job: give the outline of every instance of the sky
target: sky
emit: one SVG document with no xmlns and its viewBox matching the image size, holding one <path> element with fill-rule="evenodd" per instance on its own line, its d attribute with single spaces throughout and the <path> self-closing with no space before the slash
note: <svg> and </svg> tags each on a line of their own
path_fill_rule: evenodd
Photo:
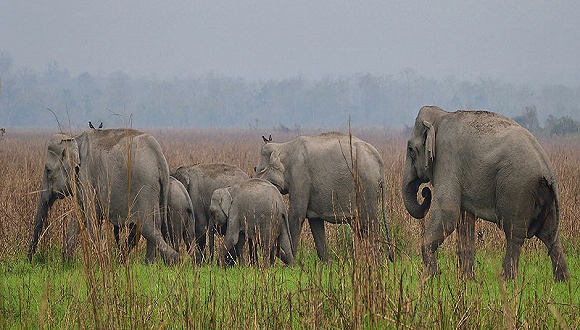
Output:
<svg viewBox="0 0 580 330">
<path fill-rule="evenodd" d="M 245 1 L 131 1 L 108 0 L 92 1 L 53 0 L 21 1 L 4 0 L 0 4 L 0 50 L 10 55 L 16 68 L 27 67 L 42 72 L 52 60 L 75 75 L 84 72 L 106 75 L 120 70 L 133 76 L 183 77 L 213 74 L 257 80 L 281 79 L 299 76 L 310 79 L 365 73 L 376 75 L 396 75 L 409 69 L 422 76 L 438 79 L 452 76 L 464 80 L 493 79 L 514 83 L 580 84 L 580 1 L 493 0 L 489 1 L 452 0 L 430 1 L 407 0 L 397 1 L 267 1 L 263 0 Z"/>
</svg>

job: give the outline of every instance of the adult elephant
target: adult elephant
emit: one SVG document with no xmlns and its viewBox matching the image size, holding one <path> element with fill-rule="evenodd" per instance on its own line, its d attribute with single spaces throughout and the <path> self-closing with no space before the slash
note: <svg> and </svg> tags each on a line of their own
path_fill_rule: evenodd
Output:
<svg viewBox="0 0 580 330">
<path fill-rule="evenodd" d="M 368 143 L 353 136 L 335 132 L 330 132 L 312 136 L 302 136 L 284 143 L 274 143 L 271 138 L 263 138 L 265 143 L 262 147 L 260 163 L 255 169 L 255 175 L 271 182 L 284 194 L 289 195 L 289 224 L 292 243 L 292 252 L 296 256 L 300 235 L 304 220 L 308 218 L 309 223 L 319 258 L 328 263 L 329 258 L 324 227 L 324 221 L 332 223 L 350 223 L 352 230 L 360 237 L 378 239 L 382 217 L 385 222 L 384 228 L 387 241 L 389 237 L 384 210 L 385 199 L 384 163 L 376 149 Z M 379 204 L 383 213 L 379 214 Z M 389 249 L 389 259 L 393 254 Z"/>
<path fill-rule="evenodd" d="M 204 252 L 207 240 L 209 240 L 209 260 L 213 260 L 214 244 L 214 232 L 216 229 L 210 214 L 209 208 L 213 192 L 217 189 L 226 187 L 241 182 L 245 181 L 250 178 L 244 171 L 235 166 L 223 163 L 206 163 L 184 166 L 180 166 L 171 170 L 171 175 L 181 182 L 185 187 L 188 192 L 192 202 L 194 212 L 195 224 L 194 230 L 195 244 L 195 259 L 198 264 L 202 262 L 204 258 Z"/>
<path fill-rule="evenodd" d="M 256 264 L 258 245 L 262 252 L 262 265 L 267 266 L 273 264 L 276 250 L 278 250 L 281 260 L 289 266 L 295 263 L 290 242 L 286 205 L 278 189 L 268 181 L 256 178 L 252 179 L 224 188 L 217 189 L 213 192 L 210 207 L 211 216 L 219 227 L 225 228 L 224 239 L 224 255 L 226 265 L 231 265 L 242 255 L 245 242 L 248 241 L 251 264 Z"/>
<path fill-rule="evenodd" d="M 28 251 L 28 260 L 32 259 L 49 210 L 55 200 L 72 194 L 76 198 L 82 209 L 87 227 L 94 238 L 93 226 L 99 226 L 102 219 L 107 219 L 116 227 L 134 227 L 137 233 L 132 235 L 138 237 L 140 232 L 147 240 L 146 262 L 154 262 L 157 248 L 167 264 L 175 264 L 178 259 L 178 253 L 166 243 L 161 232 L 161 224 L 165 221 L 169 186 L 169 172 L 167 163 L 159 144 L 151 135 L 132 129 L 121 129 L 99 130 L 91 129 L 74 136 L 55 134 L 49 142 L 42 183 L 39 195 L 32 239 Z M 73 237 L 68 241 L 77 239 Z"/>
<path fill-rule="evenodd" d="M 559 201 L 556 178 L 548 157 L 532 134 L 514 121 L 498 114 L 485 111 L 467 111 L 447 112 L 435 106 L 425 106 L 420 110 L 407 146 L 407 155 L 403 175 L 402 189 L 405 206 L 412 217 L 420 219 L 424 217 L 431 206 L 430 220 L 426 227 L 422 243 L 422 257 L 427 276 L 441 272 L 433 254 L 448 235 L 458 228 L 458 257 L 462 274 L 469 278 L 473 277 L 474 251 L 474 219 L 479 218 L 494 222 L 506 233 L 506 252 L 503 264 L 503 276 L 510 279 L 516 277 L 521 247 L 525 238 L 536 236 L 545 244 L 551 257 L 554 276 L 558 282 L 569 278 L 567 265 L 559 238 Z M 420 205 L 417 195 L 420 184 L 431 182 L 435 193 L 434 200 L 428 187 L 422 189 L 424 200 Z"/>
</svg>

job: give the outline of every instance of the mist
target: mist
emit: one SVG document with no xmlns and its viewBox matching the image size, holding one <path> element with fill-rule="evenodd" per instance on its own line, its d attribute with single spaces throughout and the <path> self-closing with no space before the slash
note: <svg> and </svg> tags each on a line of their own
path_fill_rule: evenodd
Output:
<svg viewBox="0 0 580 330">
<path fill-rule="evenodd" d="M 38 126 L 44 123 L 47 107 L 71 118 L 80 127 L 89 120 L 110 122 L 117 126 L 120 112 L 144 125 L 253 127 L 260 126 L 343 126 L 349 118 L 361 125 L 402 127 L 410 124 L 422 104 L 435 104 L 450 110 L 462 108 L 483 108 L 516 117 L 527 107 L 536 107 L 541 121 L 552 115 L 579 119 L 580 61 L 580 36 L 575 15 L 580 11 L 579 2 L 477 1 L 372 1 L 363 3 L 346 1 L 233 1 L 201 2 L 111 1 L 85 2 L 56 0 L 49 3 L 41 1 L 4 2 L 0 6 L 0 114 L 0 126 Z"/>
</svg>

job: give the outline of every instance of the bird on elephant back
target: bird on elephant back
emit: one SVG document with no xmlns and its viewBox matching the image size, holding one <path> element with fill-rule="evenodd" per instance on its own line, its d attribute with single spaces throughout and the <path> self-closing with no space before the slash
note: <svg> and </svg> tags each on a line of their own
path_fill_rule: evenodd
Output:
<svg viewBox="0 0 580 330">
<path fill-rule="evenodd" d="M 553 273 L 556 281 L 563 281 L 569 278 L 568 268 L 560 240 L 559 199 L 556 176 L 549 159 L 539 143 L 530 132 L 512 120 L 501 115 L 486 111 L 464 111 L 448 112 L 436 106 L 421 107 L 408 141 L 402 184 L 402 193 L 406 209 L 413 218 L 422 219 L 431 208 L 431 214 L 423 235 L 421 251 L 426 277 L 441 273 L 434 254 L 441 243 L 457 228 L 457 247 L 460 271 L 467 278 L 473 278 L 475 247 L 475 219 L 479 218 L 496 223 L 504 231 L 506 239 L 506 251 L 503 263 L 503 276 L 508 279 L 516 278 L 521 247 L 525 239 L 535 236 L 545 244 L 552 262 Z M 422 190 L 423 202 L 419 203 L 417 196 L 419 188 L 423 183 L 430 183 L 435 193 L 425 186 Z"/>
<path fill-rule="evenodd" d="M 371 243 L 378 261 L 383 253 L 380 242 L 386 242 L 388 259 L 393 260 L 393 251 L 390 247 L 390 240 L 385 213 L 385 193 L 384 164 L 380 155 L 372 145 L 352 135 L 335 132 L 329 132 L 311 136 L 301 136 L 290 141 L 281 143 L 272 142 L 272 138 L 263 137 L 264 143 L 261 149 L 260 163 L 255 169 L 255 176 L 269 181 L 277 187 L 282 194 L 287 194 L 289 201 L 288 219 L 292 244 L 292 252 L 296 257 L 304 219 L 308 219 L 318 256 L 322 261 L 330 262 L 325 233 L 325 222 L 334 223 L 349 223 L 356 237 Z"/>
<path fill-rule="evenodd" d="M 50 208 L 56 200 L 72 195 L 80 205 L 84 218 L 79 221 L 85 225 L 93 239 L 99 234 L 101 220 L 109 220 L 116 228 L 127 227 L 134 228 L 133 239 L 137 239 L 141 234 L 147 239 L 146 262 L 154 262 L 158 249 L 165 263 L 172 265 L 178 261 L 178 253 L 164 240 L 160 226 L 165 222 L 169 188 L 169 171 L 167 163 L 157 140 L 150 135 L 133 129 L 107 129 L 103 130 L 89 129 L 75 136 L 64 134 L 55 134 L 49 142 L 34 223 L 32 239 L 28 251 L 27 258 L 31 261 L 34 254 Z M 69 257 L 77 239 L 78 231 L 77 221 L 73 220 L 65 253 Z M 129 248 L 134 245 L 128 244 Z"/>
</svg>

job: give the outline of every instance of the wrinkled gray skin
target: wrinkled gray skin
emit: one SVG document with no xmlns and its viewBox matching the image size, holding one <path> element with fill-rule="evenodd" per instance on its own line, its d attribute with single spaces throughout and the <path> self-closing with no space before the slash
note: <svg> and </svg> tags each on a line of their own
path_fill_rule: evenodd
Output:
<svg viewBox="0 0 580 330">
<path fill-rule="evenodd" d="M 209 207 L 212 195 L 215 189 L 226 187 L 241 182 L 246 181 L 249 177 L 246 173 L 236 166 L 222 163 L 210 163 L 176 167 L 171 170 L 171 175 L 177 179 L 184 185 L 190 196 L 194 210 L 195 226 L 195 260 L 199 264 L 204 260 L 204 252 L 207 240 L 209 239 L 209 260 L 213 260 L 214 244 L 214 235 L 215 227 L 209 211 Z"/>
<path fill-rule="evenodd" d="M 180 242 L 183 240 L 187 248 L 188 252 L 190 252 L 191 244 L 194 240 L 194 231 L 195 221 L 192 202 L 186 189 L 182 183 L 174 177 L 170 176 L 170 186 L 168 198 L 167 231 L 166 240 L 178 253 Z"/>
<path fill-rule="evenodd" d="M 226 265 L 232 265 L 236 259 L 242 258 L 244 244 L 247 239 L 249 246 L 250 262 L 255 265 L 257 261 L 257 247 L 260 246 L 262 252 L 263 266 L 273 265 L 275 252 L 277 247 L 281 250 L 280 257 L 284 263 L 291 265 L 295 263 L 291 245 L 288 226 L 286 206 L 282 196 L 276 187 L 266 180 L 253 178 L 246 181 L 224 188 L 216 189 L 213 194 L 210 205 L 211 216 L 219 227 L 225 227 L 224 244 L 224 256 Z"/>
<path fill-rule="evenodd" d="M 459 111 L 450 113 L 432 105 L 420 109 L 411 137 L 408 142 L 407 155 L 403 176 L 402 189 L 405 206 L 412 216 L 419 219 L 424 217 L 431 206 L 431 215 L 422 241 L 422 254 L 426 275 L 438 274 L 440 270 L 434 255 L 439 245 L 457 228 L 459 265 L 463 275 L 469 278 L 473 277 L 475 219 L 479 218 L 496 223 L 506 234 L 506 252 L 503 264 L 503 277 L 510 279 L 516 278 L 521 247 L 525 239 L 535 236 L 545 243 L 551 258 L 555 280 L 562 281 L 570 277 L 559 237 L 559 202 L 556 178 L 548 157 L 532 134 L 512 120 L 494 113 L 483 111 Z M 420 184 L 431 182 L 435 193 L 433 199 L 429 188 L 423 188 L 422 193 L 425 198 L 422 204 L 418 203 L 417 195 Z"/>
<path fill-rule="evenodd" d="M 49 143 L 42 182 L 39 195 L 32 240 L 27 254 L 30 261 L 34 253 L 49 210 L 55 200 L 73 194 L 84 212 L 88 213 L 84 220 L 92 237 L 96 237 L 92 227 L 98 228 L 102 219 L 108 219 L 115 227 L 118 234 L 118 227 L 134 227 L 138 238 L 141 233 L 147 240 L 146 262 L 154 262 L 158 248 L 166 264 L 176 264 L 179 254 L 165 242 L 161 232 L 161 226 L 166 216 L 169 183 L 169 169 L 159 144 L 152 136 L 132 129 L 111 129 L 109 130 L 87 130 L 74 137 L 62 134 L 55 134 Z M 69 241 L 76 241 L 78 230 L 69 230 Z M 77 228 L 73 219 L 71 228 Z M 96 218 L 98 223 L 92 223 Z"/>
<path fill-rule="evenodd" d="M 302 136 L 285 143 L 274 143 L 269 139 L 264 138 L 265 143 L 262 147 L 260 164 L 255 168 L 255 175 L 271 182 L 284 194 L 289 194 L 289 223 L 293 254 L 296 255 L 304 219 L 308 218 L 318 255 L 322 261 L 329 262 L 329 258 L 324 227 L 324 221 L 332 223 L 350 223 L 354 233 L 364 238 L 379 238 L 380 226 L 379 204 L 385 205 L 384 165 L 381 157 L 373 146 L 353 136 L 351 145 L 348 135 L 334 132 L 312 136 Z M 360 190 L 359 199 L 360 225 L 355 225 L 353 221 L 355 212 L 355 172 L 357 173 Z M 387 241 L 389 236 L 385 220 L 384 229 Z M 388 256 L 392 261 L 392 250 Z M 383 211 L 382 218 L 386 219 Z"/>
</svg>

